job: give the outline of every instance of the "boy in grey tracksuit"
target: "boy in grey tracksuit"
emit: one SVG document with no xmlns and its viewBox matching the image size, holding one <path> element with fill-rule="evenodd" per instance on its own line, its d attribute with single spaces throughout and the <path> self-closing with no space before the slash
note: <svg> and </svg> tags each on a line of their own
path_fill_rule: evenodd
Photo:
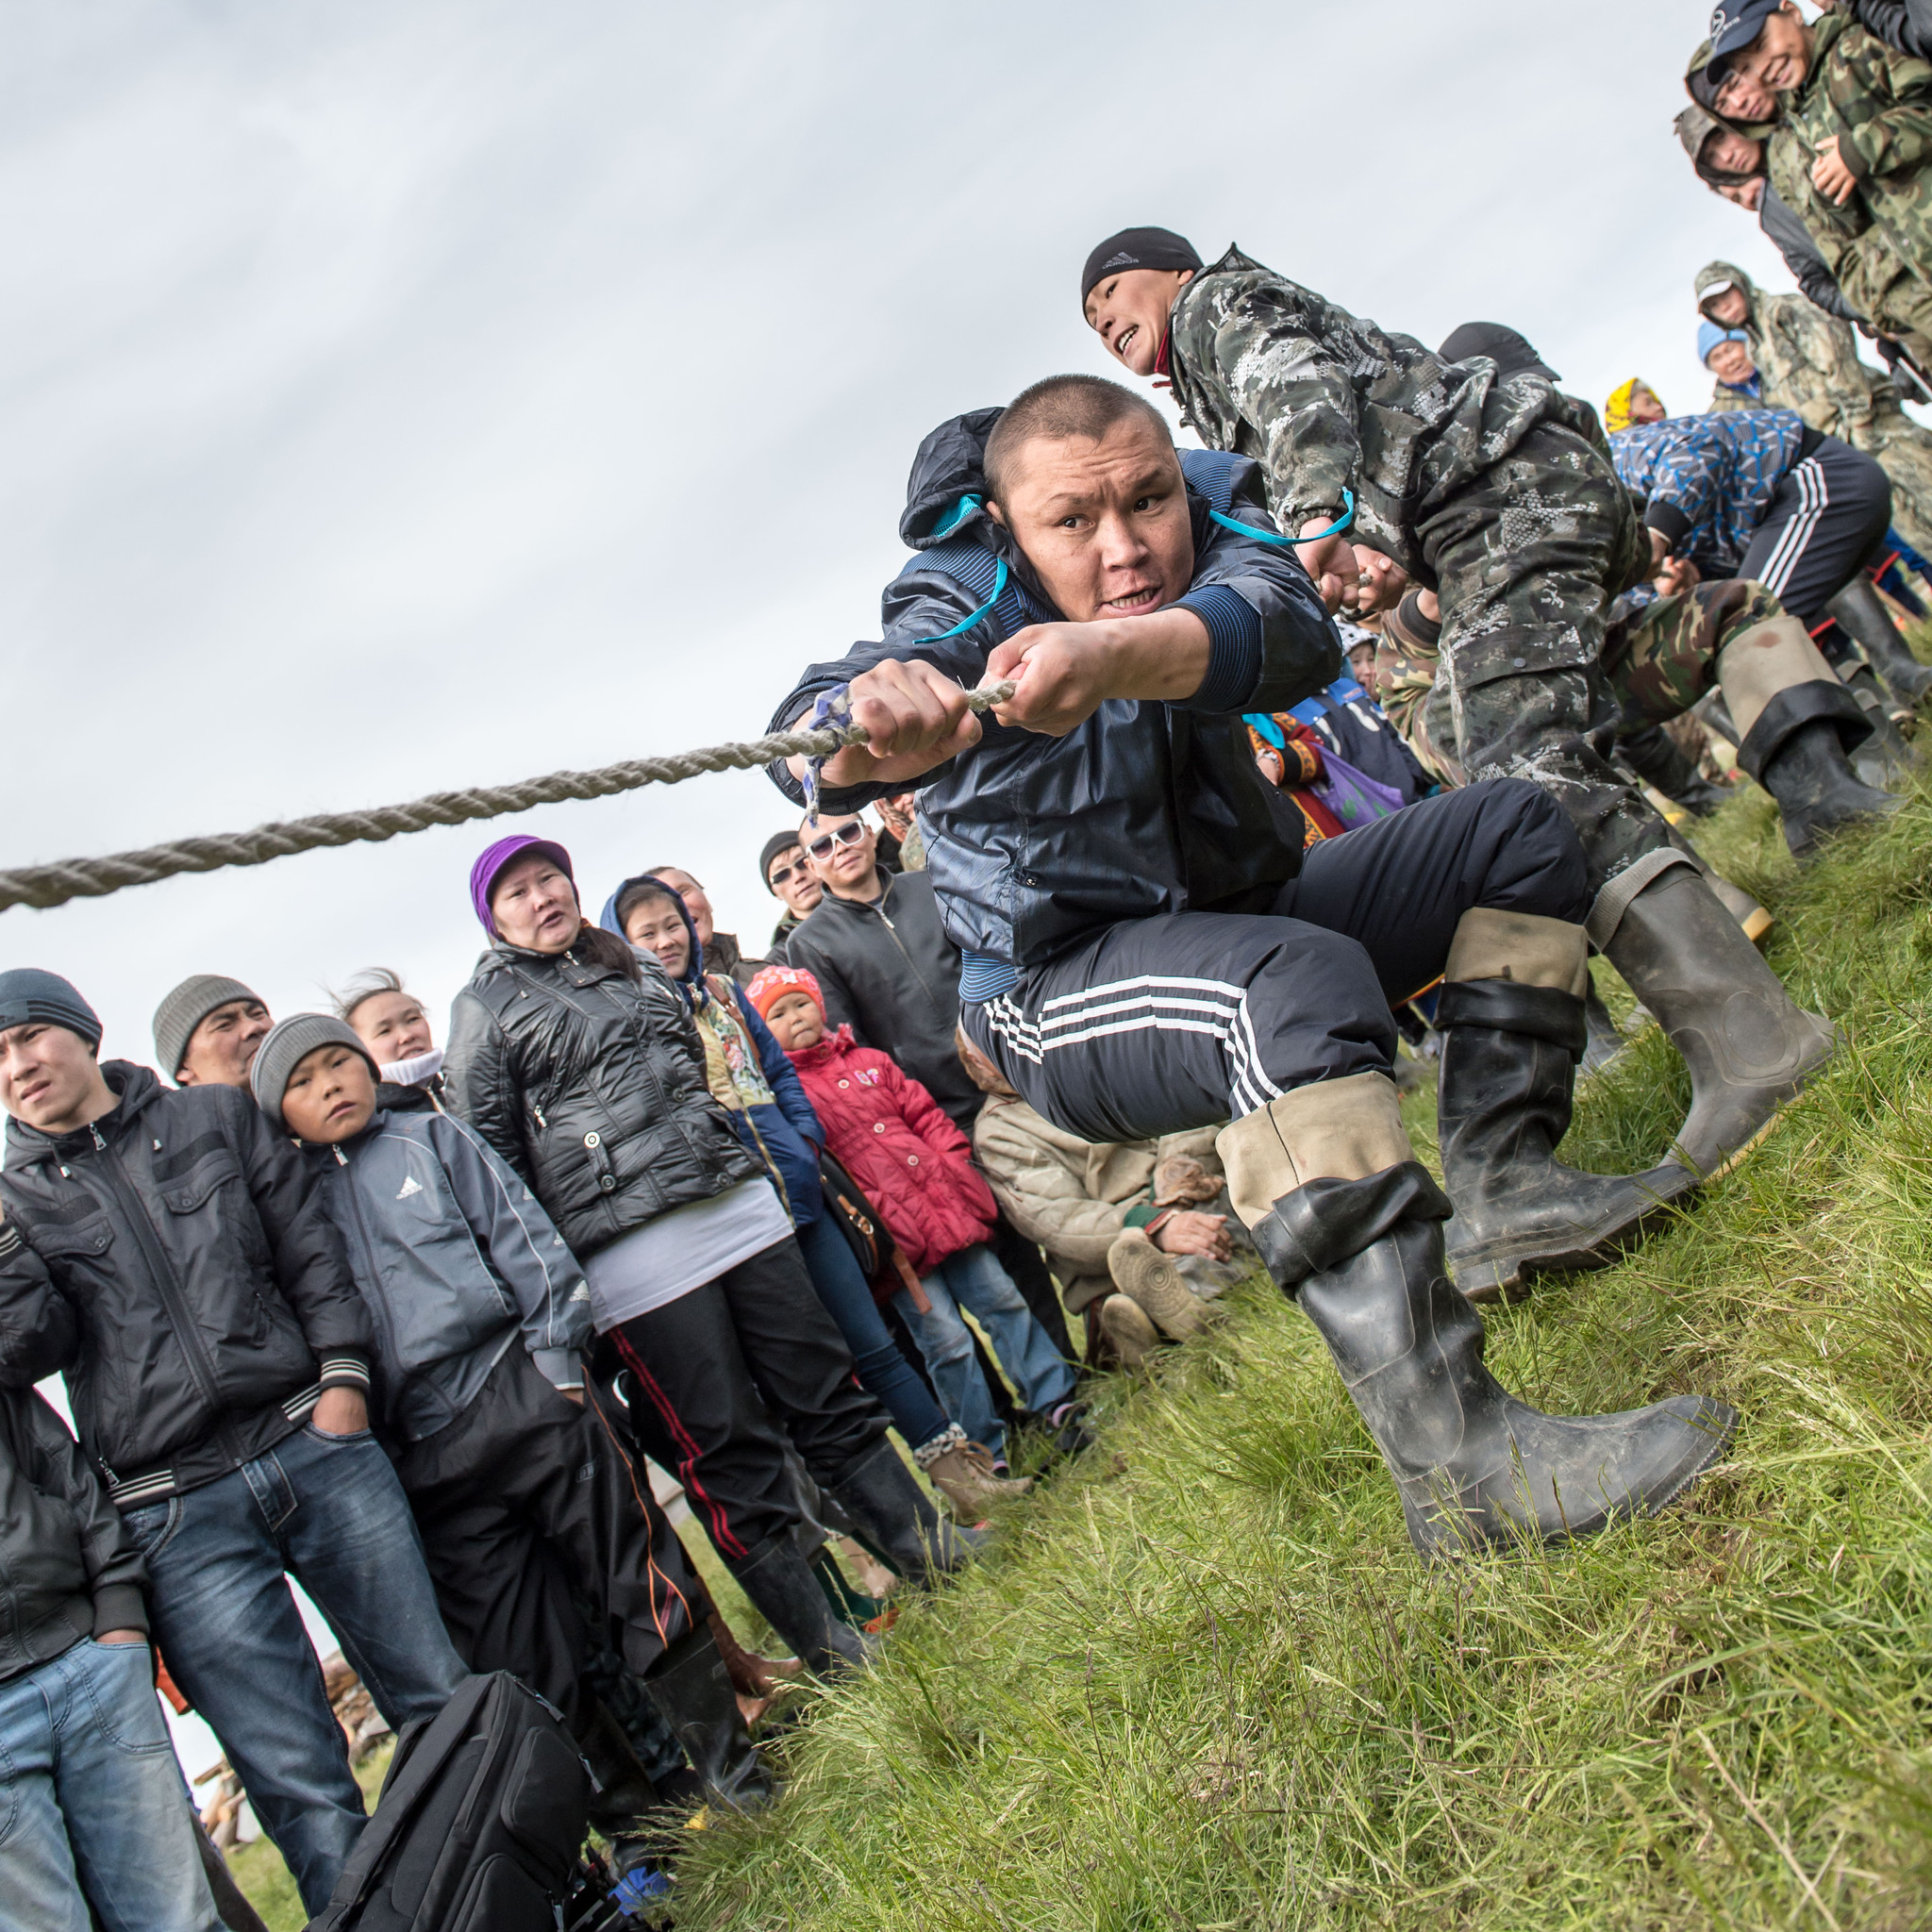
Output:
<svg viewBox="0 0 1932 1932">
<path fill-rule="evenodd" d="M 588 1634 L 574 1599 L 589 1600 L 611 1646 L 641 1679 L 716 1797 L 742 1806 L 766 1790 L 708 1623 L 711 1603 L 649 1488 L 593 1404 L 587 1409 L 579 1353 L 591 1338 L 589 1292 L 575 1257 L 525 1184 L 464 1122 L 435 1110 L 397 1113 L 377 1108 L 377 1067 L 352 1028 L 331 1016 L 305 1013 L 280 1023 L 261 1044 L 250 1079 L 265 1114 L 301 1141 L 324 1176 L 328 1212 L 341 1231 L 377 1336 L 374 1381 L 379 1421 L 422 1530 L 429 1570 L 454 1642 L 474 1670 L 508 1669 L 556 1704 L 597 1762 L 617 1745 L 613 1726 L 582 1680 Z"/>
</svg>

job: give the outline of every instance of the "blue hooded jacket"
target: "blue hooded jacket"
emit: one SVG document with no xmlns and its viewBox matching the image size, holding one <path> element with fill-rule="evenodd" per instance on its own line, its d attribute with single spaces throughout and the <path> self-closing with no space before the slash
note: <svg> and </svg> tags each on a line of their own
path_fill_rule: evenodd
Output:
<svg viewBox="0 0 1932 1932">
<path fill-rule="evenodd" d="M 824 1205 L 816 1152 L 825 1141 L 823 1128 L 791 1061 L 757 1012 L 737 996 L 735 988 L 730 1010 L 751 1042 L 775 1101 L 725 1109 L 735 1129 L 754 1158 L 769 1160 L 776 1168 L 796 1226 L 805 1227 L 817 1220 Z M 705 981 L 703 949 L 689 912 L 675 891 L 653 874 L 639 874 L 623 880 L 605 904 L 598 924 L 621 939 L 625 938 L 617 915 L 618 902 L 630 888 L 646 880 L 661 887 L 677 907 L 690 939 L 690 958 L 677 983 L 694 1012 L 717 997 Z"/>
</svg>

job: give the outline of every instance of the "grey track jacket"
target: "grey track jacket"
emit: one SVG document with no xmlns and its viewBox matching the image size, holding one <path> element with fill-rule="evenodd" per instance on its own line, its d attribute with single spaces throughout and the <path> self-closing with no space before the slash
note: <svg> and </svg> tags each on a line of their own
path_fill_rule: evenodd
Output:
<svg viewBox="0 0 1932 1932">
<path fill-rule="evenodd" d="M 346 1241 L 357 1283 L 371 1310 L 377 1337 L 375 1382 L 386 1430 L 407 1441 L 421 1441 L 440 1430 L 474 1400 L 519 1331 L 538 1368 L 555 1387 L 579 1384 L 578 1354 L 591 1337 L 591 1304 L 581 1267 L 525 1182 L 463 1121 L 437 1112 L 392 1113 L 379 1110 L 362 1133 L 340 1146 L 306 1150 L 323 1176 L 328 1211 Z"/>
</svg>

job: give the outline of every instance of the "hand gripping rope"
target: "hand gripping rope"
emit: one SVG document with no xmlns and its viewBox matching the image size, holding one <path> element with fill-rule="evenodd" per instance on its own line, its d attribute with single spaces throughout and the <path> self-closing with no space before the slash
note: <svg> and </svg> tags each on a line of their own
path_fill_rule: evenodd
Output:
<svg viewBox="0 0 1932 1932">
<path fill-rule="evenodd" d="M 802 755 L 811 758 L 808 797 L 816 804 L 818 770 L 827 757 L 866 741 L 867 733 L 851 722 L 842 689 L 824 694 L 811 714 L 815 728 L 795 728 L 753 741 L 624 762 L 587 772 L 563 771 L 512 784 L 437 793 L 405 804 L 269 824 L 242 833 L 204 837 L 99 858 L 0 871 L 0 911 L 22 905 L 46 908 L 78 898 L 99 896 L 184 874 L 256 865 L 306 851 L 361 842 L 381 842 L 402 834 L 525 811 L 541 805 L 614 795 L 655 784 L 675 784 L 708 772 L 760 768 L 777 759 Z M 1013 695 L 1014 682 L 1005 681 L 967 692 L 968 708 L 981 713 Z"/>
</svg>

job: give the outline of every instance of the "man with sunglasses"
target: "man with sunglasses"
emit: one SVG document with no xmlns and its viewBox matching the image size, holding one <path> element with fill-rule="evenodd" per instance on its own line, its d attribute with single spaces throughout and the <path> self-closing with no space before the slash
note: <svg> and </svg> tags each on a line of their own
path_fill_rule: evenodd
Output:
<svg viewBox="0 0 1932 1932">
<path fill-rule="evenodd" d="M 760 874 L 768 890 L 786 908 L 774 931 L 768 956 L 773 961 L 785 962 L 788 942 L 804 918 L 816 908 L 824 894 L 824 887 L 807 860 L 797 831 L 786 830 L 768 839 L 760 856 Z"/>
</svg>

